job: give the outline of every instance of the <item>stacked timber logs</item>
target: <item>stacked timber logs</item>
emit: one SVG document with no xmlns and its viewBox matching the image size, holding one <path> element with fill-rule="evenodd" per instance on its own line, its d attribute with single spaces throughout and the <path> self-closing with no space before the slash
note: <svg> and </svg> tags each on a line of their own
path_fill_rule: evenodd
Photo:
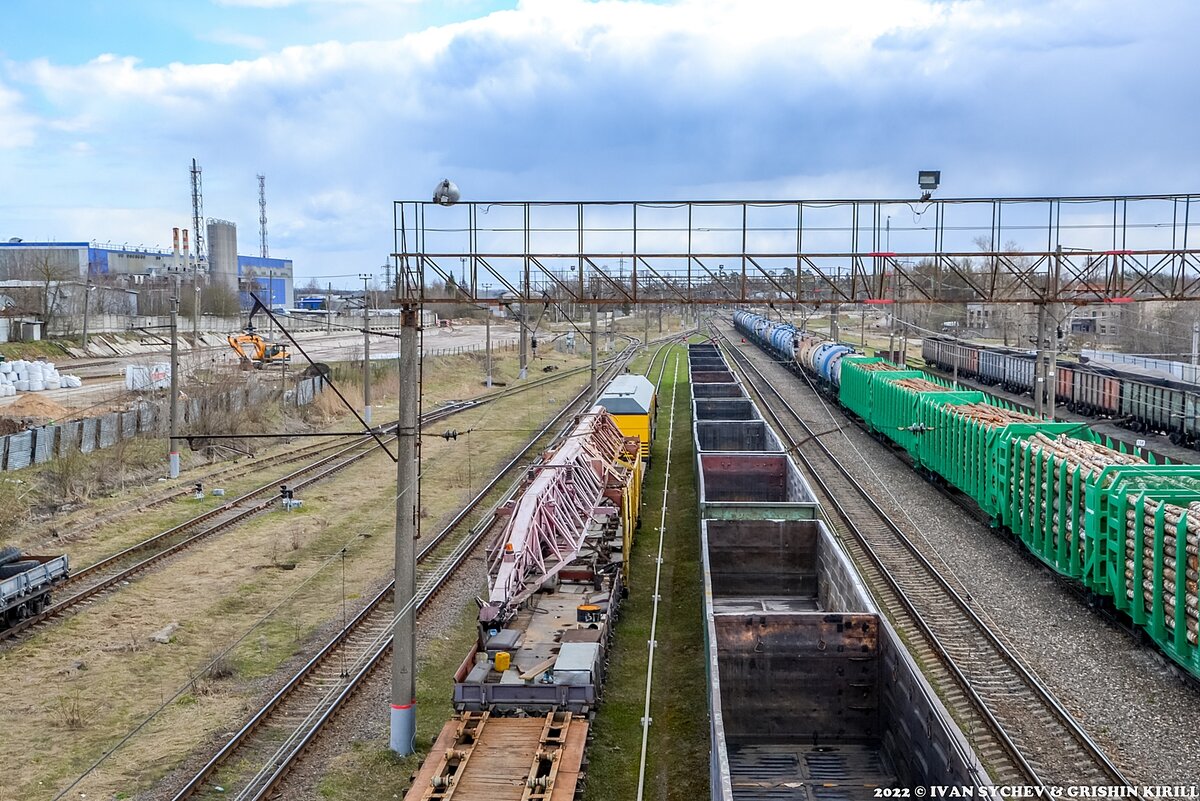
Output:
<svg viewBox="0 0 1200 801">
<path fill-rule="evenodd" d="M 1014 492 L 1018 498 L 1025 489 L 1021 485 L 1024 476 L 1031 475 L 1037 479 L 1022 499 L 1027 529 L 1043 535 L 1048 526 L 1055 549 L 1061 544 L 1075 549 L 1081 562 L 1086 560 L 1087 545 L 1083 530 L 1086 518 L 1086 487 L 1090 480 L 1094 480 L 1104 468 L 1113 465 L 1133 465 L 1145 463 L 1140 459 L 1093 442 L 1062 436 L 1054 437 L 1038 433 L 1020 443 L 1020 451 L 1026 462 L 1026 470 L 1013 472 Z M 1066 486 L 1059 486 L 1065 474 Z M 1077 482 L 1073 476 L 1077 470 L 1079 474 Z"/>
<path fill-rule="evenodd" d="M 1145 461 L 1139 457 L 1121 452 L 1094 442 L 1078 439 L 1063 435 L 1053 438 L 1042 433 L 1038 433 L 1029 438 L 1028 443 L 1037 449 L 1048 453 L 1066 462 L 1071 468 L 1078 467 L 1083 468 L 1087 477 L 1098 475 L 1104 468 L 1116 465 L 1145 465 Z"/>
<path fill-rule="evenodd" d="M 941 385 L 921 378 L 904 378 L 894 381 L 895 385 L 909 389 L 915 392 L 943 392 L 952 391 Z"/>
<path fill-rule="evenodd" d="M 1185 521 L 1183 572 L 1187 640 L 1195 646 L 1200 636 L 1200 616 L 1197 587 L 1200 574 L 1200 501 L 1184 506 L 1146 498 L 1140 522 L 1137 513 L 1137 493 L 1136 489 L 1130 493 L 1125 516 L 1125 563 L 1121 568 L 1125 574 L 1126 598 L 1131 604 L 1142 603 L 1149 616 L 1154 608 L 1156 594 L 1161 596 L 1165 628 L 1175 630 L 1177 580 L 1180 566 L 1176 533 L 1181 520 Z M 1064 436 L 1052 437 L 1039 433 L 1021 443 L 1020 448 L 1030 461 L 1041 460 L 1041 470 L 1027 467 L 1037 478 L 1036 489 L 1026 493 L 1022 500 L 1027 529 L 1042 532 L 1048 526 L 1056 546 L 1062 537 L 1084 557 L 1085 485 L 1097 481 L 1105 467 L 1147 465 L 1141 458 L 1092 442 Z M 1150 486 L 1195 492 L 1200 498 L 1200 482 L 1193 478 L 1165 474 L 1152 477 Z M 1160 506 L 1164 507 L 1164 535 L 1162 539 L 1162 579 L 1160 587 L 1155 582 L 1156 519 Z M 1059 514 L 1060 481 L 1064 481 L 1063 502 L 1071 505 L 1065 517 Z M 1141 535 L 1141 565 L 1138 571 L 1136 552 L 1139 530 Z M 1020 484 L 1019 471 L 1014 471 L 1014 484 Z M 1013 486 L 1019 497 L 1024 487 Z M 1141 587 L 1140 597 L 1135 599 L 1135 589 Z M 1078 471 L 1077 486 L 1073 476 Z"/>
<path fill-rule="evenodd" d="M 1177 582 L 1179 578 L 1179 558 L 1176 533 L 1181 519 L 1186 517 L 1186 532 L 1184 540 L 1184 585 L 1185 625 L 1187 640 L 1194 645 L 1200 644 L 1200 613 L 1197 589 L 1200 576 L 1200 503 L 1189 504 L 1187 508 L 1146 499 L 1141 524 L 1142 534 L 1141 575 L 1135 577 L 1137 520 L 1136 504 L 1130 504 L 1126 512 L 1125 571 L 1127 600 L 1134 602 L 1135 588 L 1141 587 L 1140 600 L 1149 613 L 1154 607 L 1155 583 L 1155 525 L 1159 507 L 1164 506 L 1164 534 L 1162 544 L 1162 601 L 1165 627 L 1171 631 L 1175 630 Z"/>
<path fill-rule="evenodd" d="M 870 362 L 857 364 L 857 367 L 864 372 L 880 372 L 897 371 L 902 368 L 890 363 L 881 361 L 882 362 Z"/>
<path fill-rule="evenodd" d="M 1000 427 L 1013 423 L 1038 422 L 1036 417 L 1005 408 L 980 402 L 955 405 L 953 411 L 965 419 L 980 423 L 989 428 Z"/>
</svg>

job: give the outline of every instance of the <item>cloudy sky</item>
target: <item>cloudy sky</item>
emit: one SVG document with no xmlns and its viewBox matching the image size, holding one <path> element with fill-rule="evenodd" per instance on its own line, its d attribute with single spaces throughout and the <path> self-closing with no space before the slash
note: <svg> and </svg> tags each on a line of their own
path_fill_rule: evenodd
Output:
<svg viewBox="0 0 1200 801">
<path fill-rule="evenodd" d="M 190 0 L 4 0 L 0 33 L 0 237 L 169 244 L 171 226 L 190 225 L 189 160 L 203 166 L 205 214 L 236 221 L 242 253 L 257 253 L 257 172 L 267 174 L 270 253 L 294 259 L 299 276 L 350 276 L 379 269 L 392 247 L 392 199 L 424 199 L 443 176 L 455 179 L 468 199 L 514 199 L 910 197 L 921 166 L 943 170 L 943 196 L 1191 192 L 1200 188 L 1200 84 L 1193 47 L 1200 5 L 1192 0 L 820 0 L 630 0 Z"/>
</svg>

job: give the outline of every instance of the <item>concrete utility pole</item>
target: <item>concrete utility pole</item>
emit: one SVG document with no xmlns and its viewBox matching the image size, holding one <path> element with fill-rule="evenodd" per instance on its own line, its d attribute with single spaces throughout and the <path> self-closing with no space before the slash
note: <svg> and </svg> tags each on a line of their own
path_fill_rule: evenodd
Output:
<svg viewBox="0 0 1200 801">
<path fill-rule="evenodd" d="M 418 356 L 417 333 L 420 314 L 418 306 L 410 302 L 402 306 L 399 371 L 400 391 L 398 432 L 395 557 L 395 621 L 393 629 L 393 662 L 390 719 L 390 748 L 400 756 L 415 752 L 416 723 L 415 652 L 415 610 L 411 608 L 415 593 L 415 540 L 417 531 L 418 467 Z"/>
<path fill-rule="evenodd" d="M 519 321 L 520 327 L 519 379 L 527 379 L 528 369 L 528 357 L 529 335 L 526 324 L 527 320 L 527 309 L 526 300 L 530 295 L 530 265 L 526 259 L 523 276 L 523 296 L 521 300 Z"/>
<path fill-rule="evenodd" d="M 840 304 L 833 303 L 830 309 L 830 339 L 835 342 L 839 341 L 839 320 Z"/>
<path fill-rule="evenodd" d="M 891 303 L 889 316 L 890 322 L 889 330 L 888 359 L 894 363 L 901 363 L 896 357 L 895 345 L 896 331 L 896 287 L 894 271 L 891 277 Z"/>
<path fill-rule="evenodd" d="M 1047 420 L 1055 421 L 1056 409 L 1057 381 L 1056 369 L 1057 365 L 1058 342 L 1057 333 L 1059 325 L 1058 321 L 1048 312 L 1047 350 L 1045 371 L 1046 381 L 1046 398 Z"/>
<path fill-rule="evenodd" d="M 325 302 L 326 320 L 326 334 L 331 336 L 332 330 L 332 318 L 333 316 L 331 303 L 332 287 L 331 282 L 328 282 Z"/>
<path fill-rule="evenodd" d="M 370 319 L 369 315 L 370 305 L 368 294 L 368 283 L 370 279 L 369 275 L 359 274 L 364 284 L 363 312 L 364 316 L 364 387 L 363 391 L 364 405 L 363 418 L 367 424 L 371 425 L 371 375 L 370 352 Z M 405 386 L 402 381 L 401 387 Z"/>
<path fill-rule="evenodd" d="M 528 362 L 528 333 L 526 326 L 525 304 L 522 302 L 520 306 L 520 312 L 518 317 L 519 329 L 519 373 L 518 378 L 523 379 L 527 378 Z"/>
<path fill-rule="evenodd" d="M 485 386 L 490 389 L 493 383 L 492 374 L 492 366 L 491 343 L 490 328 L 491 310 L 487 307 L 485 319 L 485 361 L 486 369 Z"/>
<path fill-rule="evenodd" d="M 493 385 L 492 370 L 491 339 L 490 336 L 490 321 L 492 317 L 492 308 L 485 303 L 484 308 L 486 314 L 485 319 L 485 366 L 486 370 L 485 379 L 485 386 L 490 389 Z M 485 299 L 490 297 L 490 283 L 485 282 L 483 285 Z"/>
<path fill-rule="evenodd" d="M 90 298 L 90 294 L 93 288 L 90 280 L 86 280 L 83 295 L 83 319 L 82 342 L 82 347 L 86 354 L 88 344 L 88 329 Z"/>
<path fill-rule="evenodd" d="M 192 317 L 193 349 L 199 348 L 199 322 L 201 314 L 201 296 L 202 290 L 198 280 L 198 275 L 193 270 L 193 313 Z"/>
<path fill-rule="evenodd" d="M 179 375 L 178 324 L 179 296 L 179 275 L 172 276 L 173 290 L 171 301 L 170 332 L 171 339 L 170 358 L 171 365 L 170 374 L 169 435 L 169 478 L 178 478 L 180 471 L 180 457 L 178 448 L 179 416 L 178 402 L 179 398 Z"/>
<path fill-rule="evenodd" d="M 1191 365 L 1197 365 L 1200 361 L 1200 321 L 1193 323 L 1192 332 L 1192 346 Z"/>
<path fill-rule="evenodd" d="M 590 329 L 589 333 L 590 349 L 590 397 L 594 400 L 597 396 L 597 340 L 598 336 L 597 315 L 597 305 L 594 301 L 590 306 Z"/>
<path fill-rule="evenodd" d="M 1038 303 L 1037 308 L 1037 327 L 1035 357 L 1035 370 L 1033 394 L 1035 413 L 1039 416 L 1043 416 L 1046 410 L 1045 400 L 1046 380 L 1045 355 L 1047 340 L 1047 316 L 1045 303 Z"/>
</svg>

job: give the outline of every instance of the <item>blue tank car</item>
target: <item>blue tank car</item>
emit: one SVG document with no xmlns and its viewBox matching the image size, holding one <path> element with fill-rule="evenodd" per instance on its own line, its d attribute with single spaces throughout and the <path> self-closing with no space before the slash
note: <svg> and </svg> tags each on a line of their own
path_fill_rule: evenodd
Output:
<svg viewBox="0 0 1200 801">
<path fill-rule="evenodd" d="M 794 360 L 797 331 L 794 326 L 787 324 L 777 324 L 770 330 L 769 337 L 770 348 L 779 358 L 789 363 Z"/>
</svg>

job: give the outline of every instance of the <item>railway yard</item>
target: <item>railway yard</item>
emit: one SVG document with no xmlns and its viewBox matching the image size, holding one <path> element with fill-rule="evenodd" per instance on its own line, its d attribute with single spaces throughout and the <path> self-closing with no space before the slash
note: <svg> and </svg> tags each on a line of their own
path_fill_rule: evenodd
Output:
<svg viewBox="0 0 1200 801">
<path fill-rule="evenodd" d="M 646 343 L 627 333 L 598 370 L 599 390 L 624 373 L 642 376 L 638 405 L 593 405 L 586 358 L 554 353 L 542 358 L 556 369 L 518 380 L 512 352 L 496 357 L 497 389 L 480 387 L 478 354 L 427 357 L 422 380 L 420 539 L 416 542 L 417 754 L 399 759 L 388 750 L 388 670 L 396 614 L 391 571 L 393 548 L 395 422 L 383 422 L 371 439 L 332 401 L 289 441 L 230 462 L 190 462 L 177 482 L 131 479 L 120 491 L 33 511 L 6 543 L 27 554 L 65 553 L 71 574 L 8 622 L 0 646 L 0 686 L 10 700 L 0 715 L 0 799 L 508 799 L 809 799 L 834 786 L 847 798 L 870 798 L 877 787 L 1192 784 L 1200 764 L 1200 681 L 1196 680 L 1195 544 L 1186 533 L 1145 543 L 1161 592 L 1147 579 L 1146 600 L 1113 601 L 1069 554 L 1070 513 L 1055 521 L 981 507 L 960 476 L 948 481 L 909 437 L 944 430 L 882 423 L 891 392 L 878 377 L 899 368 L 843 350 L 838 372 L 811 370 L 777 351 L 766 319 L 740 310 Z M 1004 397 L 970 398 L 974 414 L 1004 427 L 1035 420 Z M 879 382 L 866 412 L 828 379 Z M 955 393 L 937 369 L 901 378 L 912 391 Z M 577 517 L 542 517 L 574 496 Z M 1052 502 L 1048 471 L 1033 507 Z M 50 481 L 51 461 L 21 481 Z M 397 386 L 383 382 L 382 406 L 394 405 Z M 282 509 L 281 484 L 303 503 Z M 1151 551 L 1171 545 L 1165 569 Z M 799 355 L 799 333 L 781 339 Z M 87 455 L 100 471 L 109 455 Z"/>
</svg>

